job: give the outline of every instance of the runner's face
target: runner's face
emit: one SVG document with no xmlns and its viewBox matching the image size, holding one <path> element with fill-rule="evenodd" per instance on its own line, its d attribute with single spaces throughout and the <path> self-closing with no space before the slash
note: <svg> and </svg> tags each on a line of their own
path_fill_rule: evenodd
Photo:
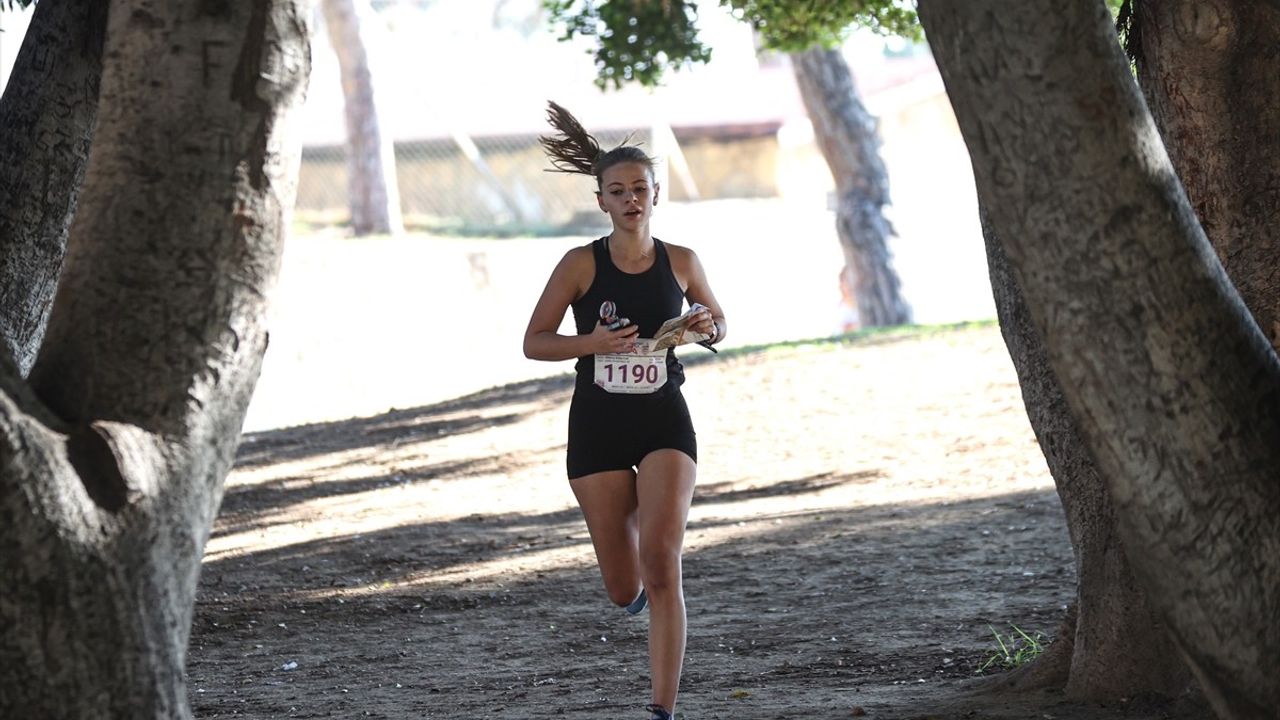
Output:
<svg viewBox="0 0 1280 720">
<path fill-rule="evenodd" d="M 653 208 L 657 202 L 659 189 L 648 167 L 641 163 L 628 162 L 615 165 L 605 171 L 602 178 L 602 189 L 597 195 L 600 207 L 610 215 L 615 229 L 638 230 L 647 225 Z"/>
</svg>

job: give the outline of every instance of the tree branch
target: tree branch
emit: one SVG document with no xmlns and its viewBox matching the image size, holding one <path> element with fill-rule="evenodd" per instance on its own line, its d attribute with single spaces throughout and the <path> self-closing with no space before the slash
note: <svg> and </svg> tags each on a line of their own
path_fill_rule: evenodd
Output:
<svg viewBox="0 0 1280 720">
<path fill-rule="evenodd" d="M 1195 212 L 1233 283 L 1273 347 L 1280 348 L 1280 215 L 1280 77 L 1275 68 L 1280 59 L 1280 15 L 1271 7 L 1249 0 L 1200 0 L 1193 5 L 1167 0 L 1144 0 L 1136 6 L 1135 25 L 1148 29 L 1137 36 L 1139 79 L 1148 104 Z"/>
<path fill-rule="evenodd" d="M 44 333 L 88 156 L 97 110 L 103 36 L 106 23 L 106 2 L 81 2 L 77 0 L 45 0 L 37 5 L 0 105 L 0 219 L 0 350 L 11 353 L 23 374 L 30 369 Z"/>
<path fill-rule="evenodd" d="M 278 269 L 287 212 L 292 205 L 298 149 L 294 140 L 280 131 L 280 119 L 300 100 L 308 68 L 305 15 L 292 3 L 256 1 L 204 13 L 120 1 L 111 14 L 102 93 L 111 105 L 104 106 L 46 342 L 30 378 L 37 392 L 63 419 L 76 424 L 107 418 L 198 445 L 233 446 L 266 344 L 266 296 Z"/>
</svg>

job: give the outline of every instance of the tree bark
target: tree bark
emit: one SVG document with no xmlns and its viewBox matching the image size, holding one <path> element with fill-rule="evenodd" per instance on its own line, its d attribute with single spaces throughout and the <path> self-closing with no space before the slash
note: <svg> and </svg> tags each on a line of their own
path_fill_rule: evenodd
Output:
<svg viewBox="0 0 1280 720">
<path fill-rule="evenodd" d="M 190 718 L 184 683 L 185 655 L 201 557 L 266 343 L 266 297 L 277 271 L 300 151 L 286 130 L 288 112 L 299 104 L 309 70 L 306 5 L 300 0 L 258 0 L 242 3 L 178 2 L 157 5 L 145 0 L 115 0 L 107 24 L 99 118 L 48 331 L 27 382 L 12 362 L 0 362 L 0 548 L 0 674 L 0 717 L 79 718 Z"/>
<path fill-rule="evenodd" d="M 1192 679 L 1175 651 L 1167 631 L 1155 615 L 1136 581 L 1119 537 L 1114 508 L 1076 422 L 1069 409 L 1000 241 L 983 211 L 983 226 L 991 283 L 1001 331 L 1017 373 L 1028 418 L 1042 450 L 1064 509 L 1077 567 L 1077 593 L 1066 643 L 1050 645 L 1050 651 L 1013 681 L 1019 688 L 1060 687 L 1072 698 L 1100 701 L 1116 701 L 1141 695 L 1180 696 L 1190 687 Z"/>
<path fill-rule="evenodd" d="M 899 325 L 911 322 L 911 310 L 901 294 L 899 277 L 893 267 L 888 242 L 894 232 L 882 209 L 889 203 L 888 176 L 879 154 L 879 139 L 875 121 L 862 104 L 849 68 L 839 51 L 816 48 L 791 55 L 798 86 L 820 148 L 836 182 L 837 204 L 837 229 L 861 323 L 863 327 Z"/>
<path fill-rule="evenodd" d="M 1252 0 L 1142 0 L 1135 4 L 1139 41 L 1136 45 L 1139 80 L 1175 168 L 1210 241 L 1254 318 L 1275 347 L 1280 347 L 1280 71 L 1280 5 Z"/>
<path fill-rule="evenodd" d="M 0 212 L 0 351 L 11 355 L 23 373 L 30 369 L 44 333 L 89 152 L 97 112 L 103 36 L 106 24 L 107 3 L 72 0 L 45 0 L 36 6 L 0 106 Z"/>
<path fill-rule="evenodd" d="M 381 129 L 374 78 L 366 42 L 367 25 L 375 19 L 367 0 L 322 0 L 321 4 L 331 44 L 338 56 L 345 102 L 346 144 L 349 200 L 353 230 L 357 236 L 403 232 L 393 142 Z"/>
<path fill-rule="evenodd" d="M 1280 701 L 1274 670 L 1280 662 L 1280 490 L 1280 360 L 1236 292 L 1199 225 L 1118 47 L 1109 13 L 1102 3 L 1056 3 L 1049 0 L 945 2 L 920 3 L 920 14 L 947 86 L 993 226 L 1004 245 L 1055 374 L 1115 505 L 1124 546 L 1140 582 L 1217 713 L 1232 718 L 1270 718 Z"/>
</svg>

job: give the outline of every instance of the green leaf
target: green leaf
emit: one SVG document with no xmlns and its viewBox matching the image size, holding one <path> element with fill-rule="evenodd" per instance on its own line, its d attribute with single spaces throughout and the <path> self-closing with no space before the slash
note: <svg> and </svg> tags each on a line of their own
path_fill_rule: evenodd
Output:
<svg viewBox="0 0 1280 720">
<path fill-rule="evenodd" d="M 543 5 L 561 40 L 570 40 L 580 36 L 596 38 L 596 49 L 592 52 L 597 72 L 597 86 L 619 88 L 626 82 L 636 82 L 649 87 L 660 84 L 666 71 L 710 61 L 711 51 L 698 38 L 697 11 L 693 1 L 670 0 L 543 0 Z M 835 47 L 842 43 L 853 28 L 862 26 L 884 35 L 898 35 L 915 41 L 923 38 L 912 3 L 908 0 L 719 0 L 736 18 L 751 25 L 768 49 L 794 53 L 814 46 Z"/>
<path fill-rule="evenodd" d="M 598 43 L 593 55 L 597 73 L 596 84 L 603 88 L 620 89 L 624 83 L 635 81 L 648 88 L 660 84 L 666 70 L 686 67 L 692 63 L 709 61 L 712 51 L 700 42 L 696 25 L 697 11 L 693 3 L 680 0 L 608 0 L 598 3 L 591 0 L 543 0 L 554 28 L 558 27 L 561 40 L 570 40 L 579 36 L 594 37 Z"/>
</svg>

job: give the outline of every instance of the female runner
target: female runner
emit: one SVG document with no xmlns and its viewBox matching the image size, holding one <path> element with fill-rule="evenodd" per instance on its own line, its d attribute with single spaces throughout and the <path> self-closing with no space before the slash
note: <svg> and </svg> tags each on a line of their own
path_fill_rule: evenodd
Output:
<svg viewBox="0 0 1280 720">
<path fill-rule="evenodd" d="M 650 607 L 649 656 L 652 681 L 651 720 L 670 720 L 674 713 L 686 642 L 686 621 L 681 560 L 683 538 L 695 481 L 697 453 L 695 431 L 680 388 L 685 376 L 673 348 L 649 352 L 646 342 L 665 320 L 681 315 L 685 301 L 703 306 L 691 318 L 690 328 L 718 343 L 728 331 L 724 315 L 710 288 L 701 263 L 692 250 L 658 240 L 650 235 L 650 219 L 661 192 L 654 175 L 654 160 L 627 142 L 606 152 L 569 112 L 552 102 L 547 116 L 557 135 L 540 139 L 556 170 L 595 176 L 599 208 L 611 217 L 612 233 L 589 244 L 569 250 L 556 267 L 533 311 L 524 339 L 524 353 L 531 359 L 554 361 L 576 359 L 577 378 L 569 413 L 567 468 L 570 485 L 582 510 L 610 601 L 634 614 Z M 567 308 L 572 307 L 577 334 L 570 337 L 557 333 Z"/>
</svg>

